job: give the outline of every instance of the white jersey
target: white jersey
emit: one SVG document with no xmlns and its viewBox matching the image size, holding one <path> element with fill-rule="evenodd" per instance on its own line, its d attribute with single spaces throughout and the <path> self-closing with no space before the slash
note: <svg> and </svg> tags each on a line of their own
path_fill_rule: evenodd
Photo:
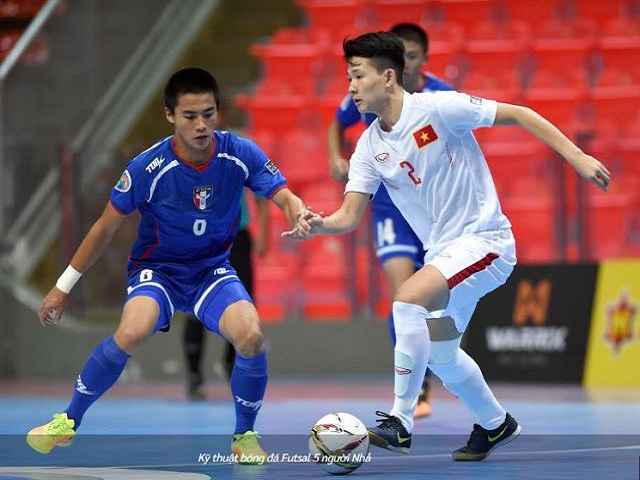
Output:
<svg viewBox="0 0 640 480">
<path fill-rule="evenodd" d="M 471 131 L 475 128 L 493 126 L 496 113 L 496 102 L 456 92 L 434 92 L 410 94 L 404 91 L 403 105 L 399 120 L 390 132 L 383 131 L 376 119 L 362 135 L 350 160 L 349 180 L 344 190 L 374 195 L 382 181 L 386 187 L 390 197 L 423 243 L 425 250 L 446 244 L 466 235 L 511 227 L 510 223 L 501 210 L 494 183 L 484 156 Z"/>
</svg>

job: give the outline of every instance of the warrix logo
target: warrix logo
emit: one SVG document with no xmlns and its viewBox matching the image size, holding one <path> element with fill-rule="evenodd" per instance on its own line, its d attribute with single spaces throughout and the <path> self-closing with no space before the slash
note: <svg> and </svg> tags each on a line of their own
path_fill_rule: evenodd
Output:
<svg viewBox="0 0 640 480">
<path fill-rule="evenodd" d="M 518 285 L 512 318 L 515 325 L 519 326 L 524 324 L 529 320 L 535 325 L 542 325 L 546 323 L 551 294 L 552 285 L 550 280 L 545 279 L 540 281 L 537 285 L 528 280 L 521 280 Z"/>
<path fill-rule="evenodd" d="M 251 409 L 255 411 L 256 411 L 260 408 L 262 404 L 262 400 L 259 400 L 255 402 L 251 402 L 242 398 L 238 396 L 235 396 L 237 403 L 241 404 L 243 406 Z"/>
<path fill-rule="evenodd" d="M 546 326 L 552 289 L 552 281 L 545 279 L 535 284 L 529 280 L 521 280 L 517 288 L 512 319 L 514 326 L 502 327 L 488 327 L 486 331 L 486 340 L 489 351 L 494 352 L 512 351 L 535 352 L 564 352 L 567 348 L 567 339 L 569 332 L 569 326 Z M 530 321 L 533 326 L 527 325 Z"/>
</svg>

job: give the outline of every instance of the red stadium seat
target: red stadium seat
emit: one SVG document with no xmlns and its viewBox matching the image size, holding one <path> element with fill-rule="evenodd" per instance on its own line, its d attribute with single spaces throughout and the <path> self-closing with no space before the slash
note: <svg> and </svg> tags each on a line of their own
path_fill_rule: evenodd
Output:
<svg viewBox="0 0 640 480">
<path fill-rule="evenodd" d="M 623 12 L 624 0 L 578 0 L 573 2 L 576 10 L 575 13 L 578 17 L 591 18 L 601 24 L 611 19 L 612 18 L 620 16 Z"/>
<path fill-rule="evenodd" d="M 292 187 L 297 191 L 309 185 L 329 178 L 328 167 L 328 156 L 325 131 L 307 129 L 292 129 L 280 138 L 278 165 Z"/>
<path fill-rule="evenodd" d="M 419 23 L 428 19 L 430 13 L 434 8 L 434 4 L 439 4 L 442 2 L 437 2 L 425 0 L 373 0 L 371 8 L 375 11 L 377 23 L 382 24 L 388 24 L 390 27 L 397 23 L 410 22 Z"/>
<path fill-rule="evenodd" d="M 632 177 L 636 179 L 640 179 L 640 130 L 638 130 L 635 137 L 631 136 L 628 136 L 621 138 L 617 145 L 616 154 L 620 169 L 625 178 Z"/>
<path fill-rule="evenodd" d="M 591 69 L 591 59 L 598 31 L 597 24 L 593 19 L 579 18 L 568 20 L 553 18 L 541 23 L 534 28 L 531 46 L 536 70 L 555 69 L 565 69 L 570 68 L 584 71 L 589 73 Z"/>
<path fill-rule="evenodd" d="M 493 0 L 442 0 L 441 3 L 444 13 L 444 19 L 448 22 L 457 22 L 462 24 L 467 28 L 471 27 L 475 23 L 494 18 L 496 14 L 496 2 Z"/>
<path fill-rule="evenodd" d="M 473 71 L 465 77 L 462 83 L 458 88 L 460 91 L 484 98 L 496 100 L 503 102 L 514 103 L 521 103 L 522 91 L 520 85 L 520 81 L 516 74 L 498 69 L 492 72 Z"/>
<path fill-rule="evenodd" d="M 270 82 L 289 87 L 302 93 L 314 93 L 315 85 L 308 80 L 318 78 L 325 70 L 326 58 L 328 47 L 314 44 L 255 44 L 250 47 L 250 53 L 260 60 L 264 69 L 264 78 Z"/>
<path fill-rule="evenodd" d="M 520 0 L 497 0 L 498 8 L 507 19 L 524 21 L 534 26 L 547 21 L 552 18 L 558 18 L 561 0 L 540 0 L 533 2 L 528 2 Z"/>
<path fill-rule="evenodd" d="M 283 132 L 293 128 L 297 128 L 310 122 L 310 114 L 309 109 L 310 101 L 305 95 L 266 95 L 252 96 L 241 94 L 234 97 L 233 101 L 237 107 L 246 111 L 248 115 L 247 126 L 250 130 L 259 130 L 263 129 L 275 132 Z"/>
<path fill-rule="evenodd" d="M 350 295 L 350 287 L 347 281 L 347 270 L 353 263 L 347 262 L 347 236 L 321 236 L 299 244 L 303 265 L 300 273 L 295 279 L 302 285 L 302 313 L 304 318 L 311 321 L 348 321 L 352 314 Z"/>
<path fill-rule="evenodd" d="M 480 72 L 488 74 L 498 71 L 506 72 L 522 76 L 525 65 L 525 54 L 529 45 L 531 29 L 527 23 L 520 21 L 485 21 L 476 23 L 469 29 L 465 43 L 465 50 L 469 57 L 471 72 Z"/>
<path fill-rule="evenodd" d="M 617 258 L 631 255 L 632 228 L 638 216 L 637 190 L 633 192 L 620 192 L 610 191 L 606 194 L 595 189 L 588 189 L 588 203 L 589 207 L 587 220 L 588 238 L 588 252 L 591 260 L 601 260 L 607 258 Z"/>
<path fill-rule="evenodd" d="M 344 190 L 344 184 L 334 180 L 327 180 L 329 181 L 318 182 L 305 186 L 297 193 L 303 198 L 306 204 L 313 210 L 317 212 L 322 212 L 327 215 L 332 213 L 338 209 L 342 202 Z"/>
<path fill-rule="evenodd" d="M 544 70 L 537 71 L 529 87 L 524 93 L 525 104 L 544 116 L 557 125 L 568 124 L 575 121 L 588 120 L 591 113 L 587 103 L 588 95 L 586 75 L 578 70 L 571 70 L 567 71 L 557 68 L 553 69 L 549 68 Z"/>
<path fill-rule="evenodd" d="M 29 21 L 34 17 L 35 17 L 46 2 L 46 0 L 5 0 L 0 2 L 0 20 L 9 22 L 12 21 Z"/>
<path fill-rule="evenodd" d="M 262 323 L 276 323 L 300 313 L 296 310 L 296 293 L 295 272 L 299 270 L 297 256 L 283 254 L 272 246 L 266 257 L 258 259 L 254 262 L 255 288 L 255 301 Z"/>
<path fill-rule="evenodd" d="M 273 132 L 269 130 L 253 130 L 246 132 L 246 136 L 255 142 L 270 158 L 275 159 L 277 158 L 276 144 L 276 140 L 275 136 Z"/>
<path fill-rule="evenodd" d="M 270 38 L 271 44 L 278 45 L 307 45 L 311 44 L 328 46 L 332 44 L 332 35 L 330 27 L 319 27 L 305 26 L 303 27 L 283 27 L 276 30 Z"/>
<path fill-rule="evenodd" d="M 547 264 L 556 261 L 554 229 L 553 198 L 549 196 L 533 197 L 527 196 L 507 197 L 501 200 L 502 208 L 511 222 L 516 242 L 516 253 L 519 264 Z"/>
<path fill-rule="evenodd" d="M 313 27 L 320 26 L 330 27 L 333 31 L 338 30 L 340 31 L 347 30 L 352 27 L 366 27 L 375 21 L 372 16 L 367 0 L 297 0 L 298 4 L 305 13 L 308 19 L 308 24 Z"/>
<path fill-rule="evenodd" d="M 458 84 L 460 79 L 464 73 L 464 68 L 462 55 L 464 42 L 464 28 L 461 24 L 454 22 L 447 22 L 445 23 L 424 23 L 420 25 L 427 31 L 429 38 L 429 58 L 426 69 L 454 86 Z"/>
<path fill-rule="evenodd" d="M 623 69 L 627 69 L 631 66 L 634 67 L 640 64 L 640 19 L 634 18 L 619 17 L 611 19 L 604 24 L 597 45 L 597 50 L 601 57 L 604 68 Z"/>
<path fill-rule="evenodd" d="M 596 83 L 589 91 L 589 98 L 592 103 L 598 124 L 609 122 L 621 124 L 627 123 L 629 118 L 634 118 L 640 114 L 640 76 L 631 69 L 625 69 L 605 68 L 599 77 Z"/>
<path fill-rule="evenodd" d="M 525 141 L 483 142 L 482 149 L 492 174 L 497 189 L 500 196 L 522 194 L 525 184 L 519 185 L 517 179 L 535 179 L 536 191 L 531 193 L 548 193 L 550 189 L 551 173 L 549 166 L 549 157 L 547 148 L 536 139 L 531 138 Z M 512 128 L 508 130 L 517 130 L 517 128 Z M 526 183 L 527 188 L 532 186 Z"/>
</svg>

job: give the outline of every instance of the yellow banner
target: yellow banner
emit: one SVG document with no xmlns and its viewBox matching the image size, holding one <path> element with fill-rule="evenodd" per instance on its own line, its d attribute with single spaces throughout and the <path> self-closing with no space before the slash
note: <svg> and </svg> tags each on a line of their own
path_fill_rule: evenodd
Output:
<svg viewBox="0 0 640 480">
<path fill-rule="evenodd" d="M 640 260 L 613 260 L 602 262 L 599 269 L 587 352 L 583 382 L 585 386 L 640 386 Z"/>
</svg>

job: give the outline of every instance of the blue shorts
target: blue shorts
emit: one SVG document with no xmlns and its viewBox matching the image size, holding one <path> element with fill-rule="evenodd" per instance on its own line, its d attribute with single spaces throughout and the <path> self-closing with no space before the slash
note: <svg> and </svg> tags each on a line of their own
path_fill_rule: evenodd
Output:
<svg viewBox="0 0 640 480">
<path fill-rule="evenodd" d="M 405 257 L 412 259 L 417 270 L 424 265 L 424 251 L 422 243 L 390 198 L 385 188 L 381 185 L 371 203 L 372 221 L 373 234 L 377 256 L 381 264 L 392 258 Z"/>
<path fill-rule="evenodd" d="M 228 261 L 218 266 L 208 266 L 204 267 L 189 265 L 162 264 L 142 265 L 128 272 L 127 301 L 137 296 L 146 296 L 155 299 L 160 307 L 160 312 L 154 333 L 159 330 L 168 331 L 170 327 L 170 320 L 176 311 L 192 313 L 211 331 L 219 335 L 219 321 L 225 309 L 230 305 L 242 300 L 254 303 Z"/>
</svg>

